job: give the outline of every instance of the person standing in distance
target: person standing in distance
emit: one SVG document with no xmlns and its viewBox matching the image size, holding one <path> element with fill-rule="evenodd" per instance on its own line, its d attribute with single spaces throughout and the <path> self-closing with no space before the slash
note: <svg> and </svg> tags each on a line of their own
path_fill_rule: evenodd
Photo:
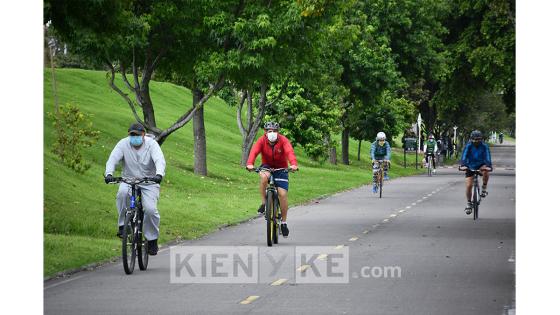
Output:
<svg viewBox="0 0 560 315">
<path fill-rule="evenodd" d="M 112 151 L 106 164 L 105 177 L 105 182 L 109 183 L 114 181 L 113 175 L 116 165 L 122 162 L 122 177 L 144 178 L 145 177 L 155 177 L 157 184 L 140 184 L 144 214 L 143 225 L 143 231 L 145 236 L 148 241 L 148 253 L 151 255 L 156 255 L 158 251 L 157 241 L 159 236 L 159 230 L 160 216 L 156 206 L 159 199 L 160 184 L 165 173 L 165 168 L 166 164 L 163 153 L 157 141 L 149 137 L 146 137 L 145 130 L 142 124 L 138 123 L 133 123 L 128 130 L 129 136 L 120 140 Z M 122 237 L 123 228 L 127 205 L 130 199 L 131 193 L 131 186 L 125 183 L 120 183 L 116 199 L 116 205 L 118 213 L 118 229 L 117 236 Z"/>
<path fill-rule="evenodd" d="M 254 163 L 256 158 L 260 153 L 262 162 L 261 167 L 270 168 L 288 168 L 288 160 L 289 162 L 291 171 L 298 171 L 297 160 L 293 148 L 289 140 L 284 136 L 278 133 L 279 128 L 279 124 L 275 122 L 266 122 L 264 125 L 264 135 L 257 140 L 250 152 L 247 162 L 246 169 L 251 172 L 254 168 Z M 288 200 L 288 187 L 289 181 L 287 172 L 277 171 L 273 173 L 278 192 L 282 218 L 281 225 L 281 231 L 284 238 L 288 237 L 289 231 L 287 224 Z M 268 179 L 271 174 L 266 171 L 260 171 L 260 190 L 262 203 L 258 210 L 259 213 L 264 213 L 266 194 L 266 188 L 268 184 Z"/>
</svg>

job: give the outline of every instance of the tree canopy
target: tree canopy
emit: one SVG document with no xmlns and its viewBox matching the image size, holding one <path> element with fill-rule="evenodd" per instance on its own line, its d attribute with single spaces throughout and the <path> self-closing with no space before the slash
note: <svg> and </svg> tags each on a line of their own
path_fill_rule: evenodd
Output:
<svg viewBox="0 0 560 315">
<path fill-rule="evenodd" d="M 395 137 L 409 128 L 418 112 L 425 118 L 427 132 L 446 133 L 455 124 L 465 133 L 475 128 L 487 131 L 512 129 L 515 113 L 515 4 L 513 0 L 428 0 L 424 1 L 404 0 L 301 0 L 253 1 L 235 0 L 213 1 L 165 0 L 85 0 L 65 1 L 45 0 L 44 22 L 51 22 L 56 38 L 69 46 L 73 55 L 89 61 L 77 65 L 105 64 L 111 88 L 122 96 L 135 119 L 141 122 L 162 141 L 195 117 L 195 133 L 203 129 L 203 104 L 211 95 L 219 95 L 238 110 L 236 120 L 243 136 L 241 164 L 245 159 L 264 118 L 278 120 L 287 136 L 316 160 L 323 161 L 340 143 L 343 163 L 348 163 L 348 138 L 372 141 L 377 131 L 383 131 L 390 137 Z M 179 84 L 193 90 L 193 106 L 177 114 L 177 121 L 170 126 L 158 126 L 149 88 L 153 78 Z M 114 83 L 119 75 L 122 84 Z M 341 135 L 341 142 L 332 140 Z"/>
</svg>

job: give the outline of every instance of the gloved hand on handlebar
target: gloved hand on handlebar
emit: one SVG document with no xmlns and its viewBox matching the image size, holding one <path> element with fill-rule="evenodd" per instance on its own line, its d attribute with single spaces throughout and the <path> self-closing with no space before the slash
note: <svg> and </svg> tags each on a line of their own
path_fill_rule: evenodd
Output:
<svg viewBox="0 0 560 315">
<path fill-rule="evenodd" d="M 161 184 L 162 179 L 162 175 L 158 174 L 153 178 L 153 181 L 159 184 L 160 182 Z"/>
<path fill-rule="evenodd" d="M 105 177 L 105 183 L 108 184 L 114 181 L 114 179 L 112 175 L 113 174 L 107 174 Z"/>
</svg>

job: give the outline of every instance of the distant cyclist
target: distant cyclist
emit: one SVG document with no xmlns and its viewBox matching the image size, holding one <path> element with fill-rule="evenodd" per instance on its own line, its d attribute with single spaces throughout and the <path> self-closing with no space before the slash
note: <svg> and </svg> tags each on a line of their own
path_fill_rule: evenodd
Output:
<svg viewBox="0 0 560 315">
<path fill-rule="evenodd" d="M 289 160 L 291 170 L 295 171 L 298 169 L 296 157 L 292 146 L 289 140 L 284 136 L 278 133 L 279 128 L 279 124 L 275 122 L 266 122 L 264 126 L 264 135 L 258 139 L 252 148 L 248 159 L 246 168 L 250 171 L 254 169 L 254 163 L 257 156 L 261 153 L 261 167 L 270 168 L 288 168 L 288 162 Z M 281 232 L 284 237 L 288 237 L 289 231 L 287 225 L 288 199 L 288 173 L 279 171 L 273 173 L 276 185 L 278 189 L 278 194 L 282 216 L 281 227 Z M 266 188 L 268 184 L 268 179 L 271 174 L 266 171 L 261 171 L 259 174 L 261 178 L 260 183 L 260 188 L 262 203 L 258 210 L 259 213 L 263 213 L 265 208 L 266 194 Z"/>
<path fill-rule="evenodd" d="M 471 200 L 472 196 L 473 180 L 474 172 L 470 171 L 472 169 L 481 171 L 483 175 L 483 181 L 481 197 L 485 197 L 488 195 L 487 186 L 489 178 L 489 173 L 492 169 L 491 154 L 488 145 L 482 141 L 482 132 L 475 130 L 470 133 L 470 139 L 463 151 L 460 163 L 462 169 L 466 168 L 466 194 L 468 203 L 465 209 L 466 214 L 471 214 L 473 205 Z"/>
<path fill-rule="evenodd" d="M 113 175 L 116 165 L 122 163 L 122 176 L 138 178 L 151 177 L 157 178 L 156 184 L 143 184 L 139 185 L 142 193 L 142 202 L 144 213 L 144 234 L 148 242 L 148 253 L 151 255 L 156 255 L 158 251 L 157 241 L 159 236 L 159 230 L 160 216 L 156 206 L 159 199 L 160 188 L 159 184 L 165 174 L 165 170 L 166 164 L 163 153 L 157 141 L 145 135 L 145 128 L 139 123 L 133 123 L 128 130 L 129 136 L 120 140 L 112 151 L 106 164 L 105 178 L 105 182 L 109 183 L 114 181 Z M 122 237 L 125 216 L 127 205 L 131 191 L 131 185 L 122 182 L 119 187 L 116 199 L 116 204 L 119 215 L 118 218 L 118 229 L 117 236 Z"/>
<path fill-rule="evenodd" d="M 436 142 L 433 134 L 429 134 L 428 141 L 425 142 L 423 152 L 424 152 L 425 160 L 425 164 L 427 168 L 428 166 L 428 157 L 431 156 L 432 158 L 433 173 L 435 174 L 436 168 L 436 157 L 435 155 L 438 151 L 438 146 L 437 142 Z"/>
<path fill-rule="evenodd" d="M 387 165 L 390 164 L 391 150 L 390 144 L 386 140 L 386 136 L 384 132 L 379 132 L 376 137 L 376 141 L 373 142 L 370 150 L 370 154 L 372 161 L 374 175 L 374 179 L 376 177 L 379 170 L 379 162 L 385 162 L 384 173 L 384 178 L 385 180 L 389 179 L 387 171 Z M 374 182 L 373 188 L 373 192 L 376 193 L 378 188 Z"/>
</svg>

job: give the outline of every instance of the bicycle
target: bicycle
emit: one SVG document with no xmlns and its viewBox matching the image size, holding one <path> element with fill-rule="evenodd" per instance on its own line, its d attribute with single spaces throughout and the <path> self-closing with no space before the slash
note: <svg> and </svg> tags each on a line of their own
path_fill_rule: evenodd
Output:
<svg viewBox="0 0 560 315">
<path fill-rule="evenodd" d="M 292 170 L 288 168 L 278 168 L 276 169 L 272 168 L 258 167 L 252 170 L 257 173 L 263 171 L 267 171 L 271 174 L 268 179 L 268 185 L 266 189 L 265 216 L 267 228 L 267 244 L 269 247 L 273 244 L 278 244 L 279 233 L 281 221 L 281 211 L 279 211 L 279 204 L 278 191 L 275 183 L 274 178 L 273 172 L 279 171 L 284 172 L 289 172 Z"/>
<path fill-rule="evenodd" d="M 433 173 L 433 156 L 432 154 L 428 154 L 427 159 L 428 163 L 427 161 L 428 176 L 431 177 Z"/>
<path fill-rule="evenodd" d="M 373 186 L 377 186 L 377 190 L 379 193 L 379 198 L 382 198 L 382 191 L 385 173 L 385 168 L 387 167 L 388 163 L 384 160 L 376 160 L 372 163 L 373 171 Z M 381 164 L 381 166 L 377 172 L 377 178 L 375 175 L 376 165 L 378 165 Z"/>
<path fill-rule="evenodd" d="M 480 187 L 479 180 L 479 176 L 483 175 L 481 171 L 477 169 L 469 169 L 465 167 L 463 168 L 460 167 L 459 170 L 464 171 L 468 170 L 474 173 L 473 178 L 473 185 L 471 201 L 473 206 L 473 220 L 477 220 L 479 216 L 479 208 L 481 201 Z"/>
<path fill-rule="evenodd" d="M 148 253 L 147 246 L 148 242 L 143 233 L 143 222 L 144 214 L 142 204 L 141 191 L 139 184 L 144 183 L 151 184 L 156 183 L 155 178 L 131 178 L 115 177 L 111 184 L 115 184 L 123 182 L 131 186 L 132 193 L 130 197 L 130 202 L 126 212 L 122 234 L 122 257 L 124 270 L 126 274 L 132 274 L 135 267 L 136 258 L 138 258 L 138 262 L 140 270 L 146 270 L 148 265 Z"/>
</svg>

